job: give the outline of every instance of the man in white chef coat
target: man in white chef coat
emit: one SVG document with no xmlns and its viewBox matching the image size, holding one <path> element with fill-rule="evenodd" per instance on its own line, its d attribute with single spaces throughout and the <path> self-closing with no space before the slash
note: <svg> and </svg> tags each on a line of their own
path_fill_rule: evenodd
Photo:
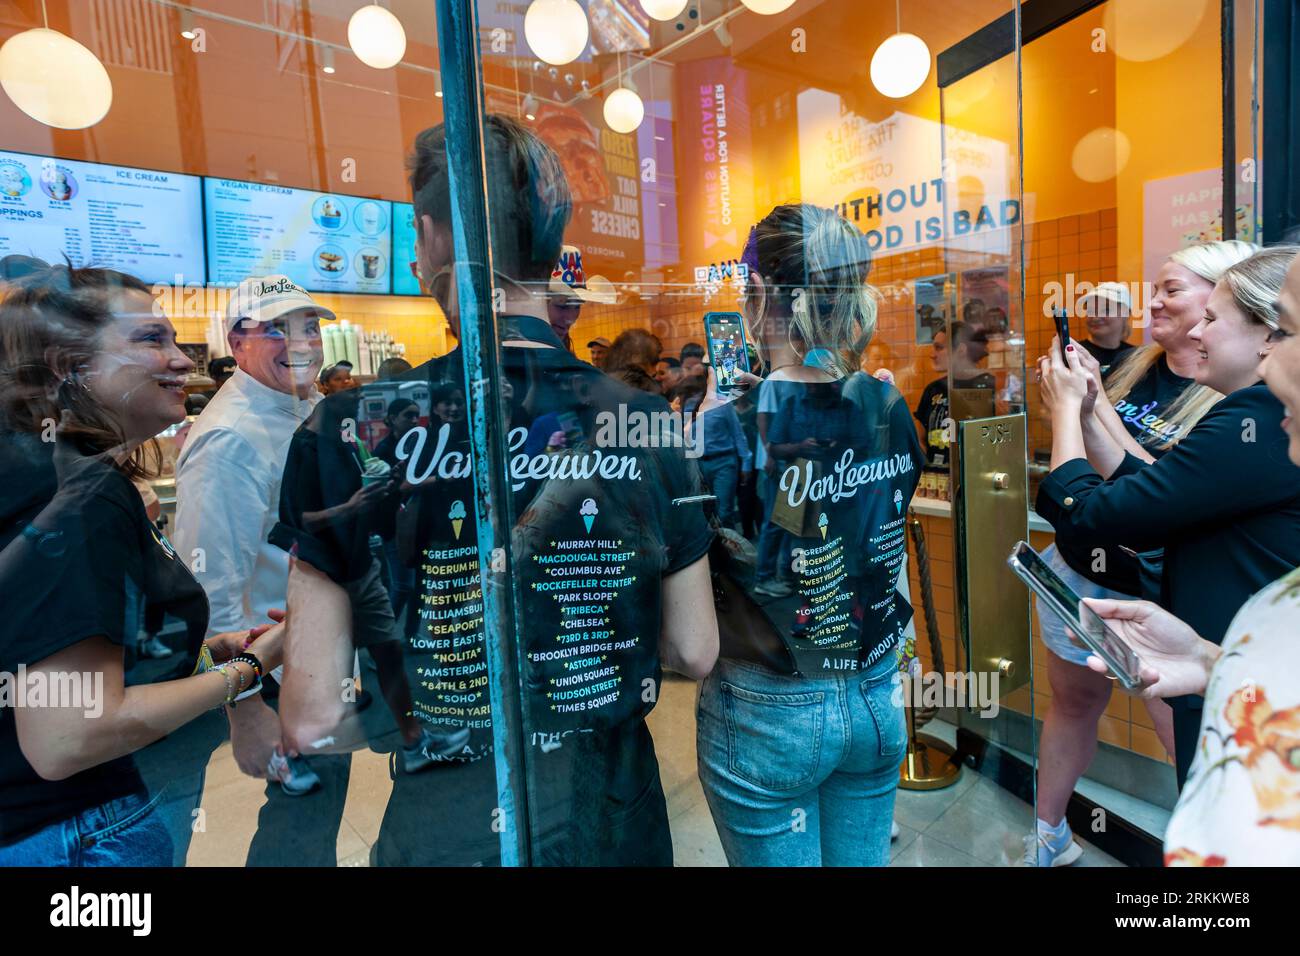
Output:
<svg viewBox="0 0 1300 956">
<path fill-rule="evenodd" d="M 322 363 L 321 321 L 336 317 L 284 275 L 246 279 L 230 294 L 225 321 L 226 336 L 237 368 L 193 424 L 176 465 L 177 508 L 174 543 L 206 592 L 210 605 L 209 634 L 238 631 L 266 622 L 269 608 L 284 608 L 289 556 L 266 541 L 277 518 L 280 481 L 291 436 L 321 398 L 313 383 Z M 259 696 L 242 703 L 231 714 L 232 745 L 239 768 L 250 775 L 265 776 L 280 737 L 278 716 Z M 287 795 L 305 794 L 319 787 L 319 778 L 297 758 L 279 764 L 278 776 Z"/>
</svg>

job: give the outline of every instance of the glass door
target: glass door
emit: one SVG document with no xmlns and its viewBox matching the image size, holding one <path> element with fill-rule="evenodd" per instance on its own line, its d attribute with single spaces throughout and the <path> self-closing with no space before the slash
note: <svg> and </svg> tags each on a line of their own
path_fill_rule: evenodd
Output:
<svg viewBox="0 0 1300 956">
<path fill-rule="evenodd" d="M 524 785 L 512 819 L 528 862 L 742 862 L 750 851 L 728 799 L 728 784 L 764 787 L 793 835 L 847 820 L 887 827 L 888 810 L 865 804 L 828 822 L 808 787 L 786 800 L 785 790 L 820 771 L 788 764 L 799 743 L 753 752 L 727 748 L 727 726 L 761 738 L 763 679 L 799 697 L 799 682 L 852 678 L 860 701 L 886 654 L 897 668 L 880 746 L 901 760 L 910 726 L 955 744 L 967 710 L 1031 705 L 1028 687 L 1008 699 L 965 663 L 960 647 L 948 450 L 958 402 L 982 415 L 1023 409 L 1024 364 L 1016 4 L 1011 2 L 871 6 L 847 2 L 543 0 L 508 10 L 487 2 L 439 5 L 440 54 L 463 56 L 455 82 L 445 70 L 449 190 L 446 253 L 431 269 L 452 267 L 459 301 L 442 289 L 460 346 L 474 436 L 475 514 L 496 545 L 502 631 L 489 636 L 491 652 L 519 699 L 518 748 L 501 771 Z M 1018 863 L 1033 815 L 1024 798 L 971 768 L 948 788 L 899 793 L 893 858 L 901 865 Z M 837 475 L 860 463 L 886 493 L 829 499 Z M 987 354 L 949 362 L 942 350 L 962 332 L 964 309 Z M 723 661 L 713 676 L 705 636 L 717 620 Z M 977 38 L 993 27 L 1007 47 L 990 58 Z M 769 728 L 770 740 L 801 733 L 799 720 Z M 990 807 L 1001 828 L 988 835 Z"/>
</svg>

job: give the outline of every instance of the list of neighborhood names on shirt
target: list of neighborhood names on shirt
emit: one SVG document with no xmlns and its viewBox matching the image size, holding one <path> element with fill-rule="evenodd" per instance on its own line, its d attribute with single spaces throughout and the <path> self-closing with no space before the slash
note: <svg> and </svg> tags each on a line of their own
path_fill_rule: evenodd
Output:
<svg viewBox="0 0 1300 956">
<path fill-rule="evenodd" d="M 625 548 L 623 540 L 588 537 L 550 539 L 547 548 L 532 555 L 531 591 L 555 601 L 559 611 L 558 629 L 551 638 L 527 654 L 530 662 L 544 676 L 547 707 L 555 715 L 597 711 L 618 702 L 624 679 L 617 652 L 637 647 L 640 635 L 618 636 L 611 624 L 611 609 L 623 589 L 636 582 L 636 576 L 625 573 L 636 552 Z M 583 514 L 584 522 L 594 516 Z"/>
<path fill-rule="evenodd" d="M 799 580 L 799 595 L 805 602 L 799 613 L 799 622 L 795 629 L 795 636 L 801 636 L 818 646 L 833 646 L 844 640 L 848 631 L 851 618 L 852 590 L 840 588 L 846 577 L 843 537 L 827 535 L 827 516 L 823 513 L 820 528 L 824 541 L 817 546 L 805 549 L 802 555 L 802 569 Z"/>
<path fill-rule="evenodd" d="M 459 728 L 482 729 L 491 727 L 487 663 L 482 634 L 484 607 L 477 548 L 471 545 L 445 549 L 429 549 L 424 552 L 421 574 L 423 585 L 419 599 L 420 627 L 412 638 L 418 683 L 423 692 L 415 694 L 414 704 L 417 716 L 431 723 Z"/>
</svg>

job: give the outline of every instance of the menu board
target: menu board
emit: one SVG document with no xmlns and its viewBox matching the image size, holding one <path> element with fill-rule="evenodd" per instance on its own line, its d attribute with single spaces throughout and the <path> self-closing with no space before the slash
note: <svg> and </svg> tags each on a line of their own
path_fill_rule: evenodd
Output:
<svg viewBox="0 0 1300 956">
<path fill-rule="evenodd" d="M 419 296 L 423 294 L 413 270 L 416 254 L 415 250 L 416 236 L 414 221 L 414 208 L 412 204 L 393 202 L 393 277 L 392 290 L 395 295 Z"/>
<path fill-rule="evenodd" d="M 392 204 L 385 200 L 365 199 L 244 181 L 210 178 L 204 180 L 208 273 L 211 284 L 233 284 L 251 276 L 283 274 L 310 292 L 389 293 L 391 289 L 390 260 L 392 252 Z"/>
<path fill-rule="evenodd" d="M 66 258 L 75 266 L 100 266 L 128 273 L 148 283 L 204 283 L 204 266 L 200 178 L 196 176 L 0 151 L 0 255 L 23 254 L 58 263 Z"/>
</svg>

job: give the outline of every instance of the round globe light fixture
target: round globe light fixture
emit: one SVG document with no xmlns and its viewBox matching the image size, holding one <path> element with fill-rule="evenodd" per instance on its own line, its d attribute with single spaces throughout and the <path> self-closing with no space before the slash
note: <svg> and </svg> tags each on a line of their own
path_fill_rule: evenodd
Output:
<svg viewBox="0 0 1300 956">
<path fill-rule="evenodd" d="M 349 44 L 353 52 L 362 63 L 376 69 L 387 69 L 395 66 L 402 60 L 406 49 L 406 35 L 401 23 L 396 16 L 384 7 L 373 4 L 359 8 L 349 20 L 347 33 Z"/>
<path fill-rule="evenodd" d="M 663 21 L 669 21 L 674 19 L 684 10 L 688 0 L 639 0 L 640 5 L 647 15 L 656 20 Z"/>
<path fill-rule="evenodd" d="M 874 87 L 884 96 L 897 99 L 906 97 L 918 90 L 928 77 L 931 66 L 930 51 L 924 41 L 914 34 L 899 32 L 886 39 L 876 50 L 870 63 L 870 75 Z"/>
<path fill-rule="evenodd" d="M 642 123 L 645 111 L 643 102 L 637 93 L 625 87 L 620 87 L 608 95 L 603 106 L 603 115 L 606 123 L 613 131 L 626 134 L 634 132 Z"/>
<path fill-rule="evenodd" d="M 529 46 L 539 59 L 554 66 L 560 66 L 576 60 L 587 46 L 589 35 L 589 26 L 585 12 L 576 0 L 533 0 L 525 14 L 524 27 L 525 38 Z"/>
<path fill-rule="evenodd" d="M 0 49 L 0 86 L 19 109 L 32 118 L 50 127 L 66 129 L 82 129 L 98 123 L 108 112 L 113 99 L 112 83 L 104 66 L 89 49 L 66 35 L 47 28 L 36 28 L 12 36 Z"/>
<path fill-rule="evenodd" d="M 792 6 L 795 0 L 741 0 L 742 4 L 752 12 L 763 15 L 772 15 L 780 13 Z"/>
<path fill-rule="evenodd" d="M 1132 149 L 1130 140 L 1124 132 L 1112 127 L 1097 127 L 1087 133 L 1076 142 L 1071 155 L 1071 167 L 1076 176 L 1084 181 L 1094 183 L 1105 182 L 1116 177 L 1126 166 L 1131 156 Z"/>
</svg>

